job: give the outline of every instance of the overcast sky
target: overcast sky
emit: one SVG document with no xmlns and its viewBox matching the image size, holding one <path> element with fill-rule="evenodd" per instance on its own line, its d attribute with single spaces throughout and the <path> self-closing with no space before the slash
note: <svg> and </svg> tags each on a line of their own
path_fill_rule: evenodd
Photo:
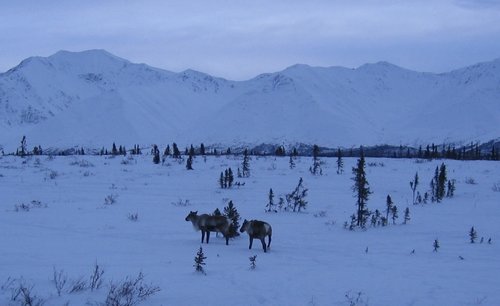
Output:
<svg viewBox="0 0 500 306">
<path fill-rule="evenodd" d="M 214 1 L 136 1 L 116 0 L 18 1 L 0 0 L 0 73 L 18 64 L 24 58 L 35 55 L 48 56 L 60 50 L 79 51 L 89 49 L 104 49 L 126 59 L 177 72 L 190 68 L 214 75 L 237 80 L 248 79 L 260 73 L 278 71 L 297 62 L 317 66 L 337 66 L 356 67 L 368 62 L 386 61 L 417 71 L 443 72 L 482 61 L 500 58 L 500 0 L 420 0 L 402 1 L 368 0 L 324 1 L 306 0 L 300 1 L 240 0 Z"/>
</svg>

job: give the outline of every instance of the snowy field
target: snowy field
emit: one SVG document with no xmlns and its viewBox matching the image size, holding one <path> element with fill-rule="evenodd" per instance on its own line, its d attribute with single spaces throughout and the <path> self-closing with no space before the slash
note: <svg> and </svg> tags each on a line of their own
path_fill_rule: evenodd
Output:
<svg viewBox="0 0 500 306">
<path fill-rule="evenodd" d="M 167 158 L 167 165 L 155 165 L 149 156 L 127 157 L 74 156 L 70 157 L 0 157 L 0 305 L 22 305 L 19 297 L 12 301 L 19 284 L 23 284 L 48 305 L 103 305 L 110 285 L 144 273 L 144 283 L 160 287 L 160 291 L 140 304 L 143 305 L 500 305 L 500 163 L 485 161 L 425 161 L 367 158 L 367 178 L 373 192 L 367 204 L 370 210 L 384 210 L 386 198 L 389 194 L 400 211 L 396 225 L 351 231 L 342 228 L 356 208 L 352 190 L 351 169 L 356 164 L 356 158 L 344 158 L 345 174 L 337 175 L 335 159 L 323 158 L 323 176 L 313 176 L 308 170 L 312 163 L 311 158 L 298 157 L 296 169 L 289 169 L 288 158 L 252 157 L 250 178 L 234 178 L 245 185 L 221 190 L 217 181 L 223 169 L 241 167 L 241 157 L 196 157 L 193 171 L 186 171 L 185 164 Z M 194 258 L 200 246 L 201 235 L 184 219 L 190 210 L 211 214 L 217 207 L 222 211 L 231 199 L 242 218 L 265 220 L 273 226 L 273 240 L 269 253 L 264 253 L 257 239 L 250 251 L 246 234 L 231 240 L 227 247 L 223 239 L 212 234 L 210 245 L 203 244 L 206 275 L 194 272 Z M 412 193 L 409 183 L 417 171 L 420 178 L 419 192 L 427 192 L 435 168 L 443 162 L 447 165 L 449 179 L 456 179 L 456 195 L 439 203 L 412 206 Z M 278 198 L 294 189 L 301 176 L 309 191 L 307 209 L 303 212 L 265 213 L 265 207 L 270 187 Z M 88 282 L 96 262 L 104 271 L 102 288 L 69 293 L 71 286 L 79 279 Z M 67 283 L 59 296 L 52 280 L 54 269 L 67 276 Z M 473 225 L 479 236 L 475 244 L 470 244 L 468 233 Z M 405 207 L 410 207 L 411 219 L 407 225 L 401 224 Z M 250 270 L 249 258 L 257 254 L 256 270 Z M 441 243 L 438 252 L 432 252 L 435 238 Z M 116 199 L 114 204 L 105 204 L 105 197 Z M 130 214 L 137 214 L 138 221 L 129 220 Z"/>
</svg>

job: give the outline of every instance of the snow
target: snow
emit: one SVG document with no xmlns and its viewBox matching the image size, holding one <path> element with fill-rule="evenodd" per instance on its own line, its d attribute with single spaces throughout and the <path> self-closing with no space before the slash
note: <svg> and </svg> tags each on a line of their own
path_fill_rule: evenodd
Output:
<svg viewBox="0 0 500 306">
<path fill-rule="evenodd" d="M 154 165 L 150 155 L 132 157 L 73 156 L 50 158 L 46 156 L 22 158 L 10 156 L 0 157 L 0 244 L 0 305 L 13 305 L 10 290 L 1 287 L 7 277 L 21 278 L 34 286 L 32 291 L 47 301 L 45 305 L 93 305 L 104 301 L 109 281 L 118 281 L 143 271 L 147 281 L 163 289 L 142 305 L 217 305 L 349 305 L 346 294 L 354 298 L 359 291 L 366 305 L 499 305 L 500 246 L 499 241 L 500 192 L 491 189 L 496 184 L 500 187 L 500 163 L 487 161 L 416 160 L 367 158 L 367 178 L 373 192 L 368 202 L 368 208 L 383 210 L 388 193 L 401 212 L 397 225 L 352 231 L 344 230 L 343 224 L 355 210 L 350 169 L 356 164 L 356 158 L 345 158 L 345 174 L 336 175 L 335 159 L 323 158 L 323 176 L 314 176 L 308 171 L 312 158 L 299 157 L 293 170 L 288 168 L 288 158 L 252 157 L 250 178 L 235 178 L 246 185 L 229 189 L 220 189 L 217 182 L 220 172 L 229 167 L 241 167 L 241 157 L 232 156 L 195 158 L 193 171 L 186 171 L 184 162 L 168 159 L 165 165 Z M 270 251 L 265 254 L 256 240 L 250 251 L 246 235 L 234 239 L 226 246 L 223 238 L 212 235 L 210 244 L 203 244 L 207 276 L 194 273 L 194 257 L 200 246 L 201 235 L 184 219 L 191 209 L 208 214 L 217 208 L 222 209 L 231 199 L 243 218 L 265 220 L 273 226 L 273 239 Z M 455 196 L 440 203 L 412 205 L 412 194 L 409 184 L 417 171 L 420 178 L 419 192 L 426 192 L 436 166 L 446 163 L 449 178 L 457 180 Z M 87 280 L 96 261 L 104 270 L 104 287 L 96 291 L 70 294 L 65 289 L 59 298 L 51 281 L 54 267 L 65 272 L 71 281 L 81 277 Z M 276 198 L 292 191 L 298 182 L 300 176 L 309 190 L 308 207 L 303 213 L 264 213 L 269 188 L 273 188 Z M 468 232 L 472 225 L 477 229 L 478 237 L 492 238 L 492 244 L 483 243 L 469 244 Z M 42 205 L 26 211 L 15 211 L 15 205 L 40 201 Z M 407 225 L 400 224 L 405 207 L 410 207 L 411 219 Z M 257 269 L 250 271 L 248 256 L 257 255 Z M 106 206 L 103 199 L 111 194 L 116 197 L 116 204 Z M 437 253 L 432 251 L 433 240 L 438 238 L 441 247 Z M 127 215 L 138 213 L 138 222 L 129 221 Z M 173 205 L 180 200 L 189 200 L 189 206 Z"/>
<path fill-rule="evenodd" d="M 458 145 L 499 139 L 500 135 L 500 66 L 499 59 L 440 74 L 416 72 L 384 62 L 364 65 L 355 69 L 339 67 L 313 67 L 305 65 L 295 65 L 279 72 L 262 74 L 250 80 L 237 82 L 215 77 L 193 70 L 176 73 L 130 62 L 102 50 L 89 50 L 80 52 L 61 51 L 49 57 L 34 57 L 24 60 L 20 65 L 0 75 L 0 147 L 13 152 L 24 134 L 32 145 L 64 148 L 79 146 L 98 148 L 117 142 L 129 147 L 137 143 L 148 145 L 155 143 L 165 144 L 174 141 L 187 145 L 194 143 L 254 146 L 263 143 L 283 144 L 298 143 L 348 147 L 363 145 L 419 145 L 453 143 Z"/>
</svg>

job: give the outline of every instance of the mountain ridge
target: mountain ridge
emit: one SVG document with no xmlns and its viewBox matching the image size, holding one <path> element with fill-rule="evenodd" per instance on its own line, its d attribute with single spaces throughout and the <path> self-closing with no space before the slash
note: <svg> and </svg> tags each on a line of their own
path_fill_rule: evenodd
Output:
<svg viewBox="0 0 500 306">
<path fill-rule="evenodd" d="M 231 145 L 270 143 L 298 143 L 346 146 L 390 144 L 463 143 L 488 141 L 500 138 L 500 127 L 494 122 L 500 122 L 500 59 L 484 62 L 443 73 L 415 72 L 384 61 L 348 68 L 336 66 L 316 67 L 298 63 L 278 72 L 264 73 L 245 81 L 232 81 L 190 69 L 180 72 L 174 72 L 131 62 L 103 50 L 96 49 L 79 52 L 60 51 L 48 57 L 30 57 L 0 76 L 0 145 L 7 147 L 15 145 L 23 135 L 45 146 L 77 146 L 100 147 L 114 141 L 129 145 L 137 143 L 145 144 L 177 142 Z"/>
</svg>

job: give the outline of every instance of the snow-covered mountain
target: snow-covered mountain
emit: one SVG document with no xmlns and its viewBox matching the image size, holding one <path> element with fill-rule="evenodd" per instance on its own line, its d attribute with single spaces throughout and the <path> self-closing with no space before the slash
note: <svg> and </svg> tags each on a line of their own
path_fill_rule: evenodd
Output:
<svg viewBox="0 0 500 306">
<path fill-rule="evenodd" d="M 14 68 L 0 75 L 0 144 L 11 152 L 24 134 L 30 144 L 45 147 L 61 147 L 82 146 L 98 148 L 114 142 L 127 145 L 177 142 L 182 144 L 197 143 L 229 145 L 270 143 L 283 144 L 303 143 L 330 146 L 350 146 L 383 144 L 404 145 L 456 143 L 482 142 L 500 138 L 500 59 L 440 74 L 415 72 L 384 62 L 364 65 L 355 69 L 339 67 L 312 67 L 305 65 L 294 65 L 280 72 L 263 74 L 246 81 L 231 81 L 190 70 L 177 73 L 133 63 L 102 50 L 91 50 L 80 52 L 61 51 L 49 57 L 34 57 L 26 59 Z"/>
</svg>

